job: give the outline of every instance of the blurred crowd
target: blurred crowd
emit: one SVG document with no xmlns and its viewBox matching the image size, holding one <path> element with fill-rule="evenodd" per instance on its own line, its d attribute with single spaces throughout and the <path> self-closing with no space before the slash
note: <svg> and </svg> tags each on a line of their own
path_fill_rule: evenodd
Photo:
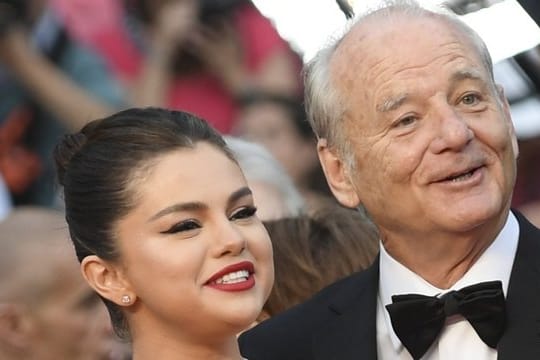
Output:
<svg viewBox="0 0 540 360">
<path fill-rule="evenodd" d="M 257 207 L 272 237 L 276 261 L 276 286 L 262 317 L 268 317 L 304 299 L 333 280 L 368 266 L 378 250 L 376 231 L 361 213 L 340 207 L 331 195 L 317 157 L 315 137 L 307 121 L 303 103 L 302 54 L 280 36 L 271 20 L 262 15 L 251 0 L 0 0 L 0 220 L 0 340 L 0 352 L 22 356 L 28 343 L 37 344 L 36 338 L 46 340 L 48 302 L 43 297 L 40 305 L 34 304 L 37 293 L 23 293 L 37 279 L 23 271 L 21 264 L 35 264 L 41 252 L 57 247 L 58 257 L 66 251 L 67 235 L 50 232 L 62 228 L 62 201 L 54 173 L 52 149 L 62 134 L 80 129 L 87 122 L 125 108 L 155 106 L 189 111 L 207 120 L 228 138 L 229 145 L 235 153 L 253 191 Z M 517 182 L 513 205 L 524 212 L 535 224 L 540 225 L 540 136 L 539 132 L 520 140 Z M 63 312 L 79 313 L 87 331 L 112 337 L 112 330 L 93 325 L 99 318 L 108 323 L 100 304 L 81 280 L 64 278 L 65 284 L 51 284 L 61 290 L 53 295 L 66 301 L 64 310 L 54 310 L 64 303 L 51 299 L 50 312 L 57 311 L 67 319 L 72 316 Z M 313 272 L 318 261 L 313 247 L 350 261 L 324 275 Z M 28 305 L 45 328 L 32 327 L 24 331 L 23 310 L 7 307 L 10 302 Z M 67 327 L 44 347 L 79 342 L 76 337 L 61 339 L 66 334 L 81 337 L 84 331 L 72 323 L 73 328 Z M 72 301 L 60 292 L 69 280 L 82 288 Z M 39 264 L 67 275 L 76 263 Z M 81 354 L 100 347 L 90 341 L 88 347 L 60 358 L 85 358 Z M 127 358 L 130 354 L 119 344 L 109 344 L 117 359 Z M 322 244 L 320 231 L 335 242 L 336 249 Z M 365 239 L 357 249 L 347 243 L 351 237 Z M 44 350 L 36 346 L 34 358 L 45 359 Z M 62 247 L 56 239 L 45 245 L 46 237 L 66 239 Z M 43 235 L 37 249 L 36 234 Z M 15 237 L 21 244 L 8 244 Z M 305 290 L 298 285 L 303 278 Z M 353 223 L 362 225 L 353 231 Z M 295 273 L 296 279 L 285 275 Z"/>
<path fill-rule="evenodd" d="M 32 205 L 62 208 L 54 178 L 51 151 L 54 143 L 66 131 L 76 130 L 88 121 L 127 107 L 159 106 L 189 111 L 206 119 L 220 132 L 260 144 L 276 159 L 299 192 L 308 210 L 332 199 L 317 159 L 314 135 L 306 119 L 302 98 L 303 88 L 301 75 L 302 55 L 280 36 L 271 20 L 262 15 L 250 0 L 186 0 L 178 1 L 158 0 L 37 0 L 15 1 L 5 0 L 0 2 L 0 172 L 1 214 L 5 215 L 11 206 Z M 538 160 L 540 136 L 539 132 L 521 140 L 518 176 L 513 205 L 535 214 L 536 202 L 540 200 Z"/>
<path fill-rule="evenodd" d="M 158 106 L 189 111 L 207 120 L 222 133 L 234 135 L 263 145 L 282 166 L 309 206 L 315 206 L 319 200 L 326 200 L 330 195 L 316 156 L 315 139 L 306 120 L 302 100 L 303 92 L 301 74 L 302 56 L 279 35 L 271 20 L 262 15 L 250 0 L 184 0 L 180 1 L 118 0 L 43 0 L 9 1 L 0 1 L 0 172 L 2 176 L 3 207 L 22 205 L 61 206 L 53 175 L 51 155 L 52 146 L 64 132 L 78 129 L 88 121 L 128 107 Z"/>
</svg>

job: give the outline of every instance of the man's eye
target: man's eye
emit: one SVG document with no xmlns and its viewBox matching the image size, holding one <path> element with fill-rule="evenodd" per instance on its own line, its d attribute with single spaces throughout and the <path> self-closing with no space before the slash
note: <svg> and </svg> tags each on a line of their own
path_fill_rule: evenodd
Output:
<svg viewBox="0 0 540 360">
<path fill-rule="evenodd" d="M 408 116 L 401 119 L 396 123 L 396 127 L 401 127 L 410 125 L 414 123 L 417 119 L 415 116 Z"/>
<path fill-rule="evenodd" d="M 199 223 L 197 221 L 193 220 L 187 220 L 180 222 L 171 226 L 168 230 L 160 232 L 163 234 L 171 234 L 188 231 L 200 228 L 201 227 Z"/>
<path fill-rule="evenodd" d="M 242 208 L 235 212 L 234 212 L 230 218 L 230 220 L 236 220 L 249 218 L 255 215 L 257 208 L 253 206 L 248 206 L 243 208 Z"/>
<path fill-rule="evenodd" d="M 464 96 L 463 96 L 461 100 L 461 102 L 465 105 L 474 105 L 478 103 L 479 101 L 479 97 L 475 94 L 468 94 Z"/>
</svg>

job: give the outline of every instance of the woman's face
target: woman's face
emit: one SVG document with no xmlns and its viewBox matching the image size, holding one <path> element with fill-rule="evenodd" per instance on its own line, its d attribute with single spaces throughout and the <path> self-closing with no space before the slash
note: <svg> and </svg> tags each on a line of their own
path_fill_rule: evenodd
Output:
<svg viewBox="0 0 540 360">
<path fill-rule="evenodd" d="M 204 335 L 208 339 L 213 335 L 234 334 L 246 327 L 257 317 L 270 291 L 273 281 L 273 269 L 271 245 L 267 232 L 256 215 L 252 196 L 240 168 L 218 149 L 208 143 L 200 142 L 192 149 L 183 149 L 163 155 L 145 172 L 131 184 L 136 193 L 136 207 L 117 224 L 116 231 L 120 257 L 119 268 L 137 299 L 128 314 L 131 329 L 136 338 L 140 330 L 159 332 L 178 338 Z"/>
</svg>

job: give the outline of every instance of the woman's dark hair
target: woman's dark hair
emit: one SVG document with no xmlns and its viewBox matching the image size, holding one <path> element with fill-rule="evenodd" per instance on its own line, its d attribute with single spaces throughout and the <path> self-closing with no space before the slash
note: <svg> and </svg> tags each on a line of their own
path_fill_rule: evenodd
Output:
<svg viewBox="0 0 540 360">
<path fill-rule="evenodd" d="M 89 255 L 96 255 L 104 260 L 115 261 L 119 256 L 115 241 L 114 227 L 136 204 L 136 192 L 130 184 L 151 167 L 156 157 L 183 148 L 193 148 L 197 142 L 206 142 L 216 147 L 234 161 L 233 157 L 221 136 L 207 122 L 188 113 L 154 108 L 139 109 L 135 108 L 122 111 L 111 116 L 90 122 L 79 132 L 65 136 L 57 145 L 54 151 L 58 180 L 63 187 L 66 216 L 70 234 L 79 261 Z M 129 331 L 124 315 L 117 305 L 103 298 L 109 312 L 115 332 L 122 338 L 129 339 Z"/>
<path fill-rule="evenodd" d="M 314 213 L 263 222 L 271 238 L 274 255 L 275 281 L 270 295 L 263 308 L 267 315 L 273 316 L 295 305 L 307 300 L 324 287 L 338 280 L 368 267 L 374 259 L 378 251 L 378 238 L 377 231 L 374 225 L 358 211 L 330 203 Z"/>
</svg>

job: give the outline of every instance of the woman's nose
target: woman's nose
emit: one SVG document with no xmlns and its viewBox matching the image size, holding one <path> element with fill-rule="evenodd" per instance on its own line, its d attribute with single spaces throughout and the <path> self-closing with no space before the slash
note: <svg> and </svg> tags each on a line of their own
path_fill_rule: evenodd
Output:
<svg viewBox="0 0 540 360">
<path fill-rule="evenodd" d="M 214 256 L 219 257 L 227 255 L 237 255 L 241 253 L 246 247 L 246 239 L 245 235 L 241 230 L 236 227 L 234 223 L 228 221 L 227 224 L 221 227 L 215 232 L 213 242 L 213 252 Z"/>
</svg>

